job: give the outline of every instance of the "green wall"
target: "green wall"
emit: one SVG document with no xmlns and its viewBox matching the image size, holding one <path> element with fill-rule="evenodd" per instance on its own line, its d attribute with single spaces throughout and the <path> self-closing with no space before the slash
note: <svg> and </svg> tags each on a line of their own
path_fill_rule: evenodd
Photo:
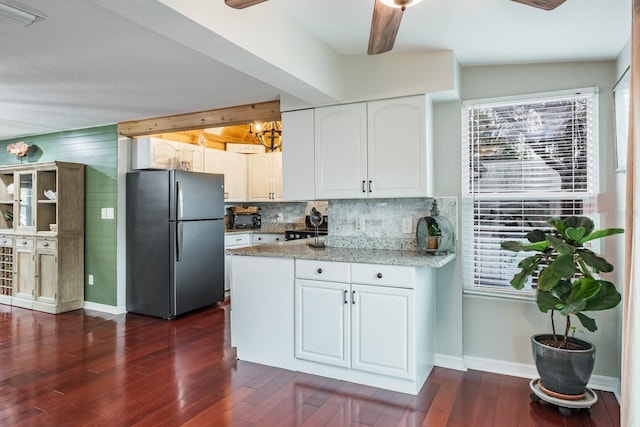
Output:
<svg viewBox="0 0 640 427">
<path fill-rule="evenodd" d="M 0 141 L 0 164 L 4 165 L 21 164 L 20 159 L 7 153 L 6 148 L 8 144 L 21 141 L 37 148 L 23 159 L 23 163 L 30 163 L 54 161 L 63 161 L 85 164 L 85 301 L 114 306 L 117 306 L 116 291 L 116 219 L 105 220 L 101 219 L 101 208 L 112 207 L 117 211 L 117 125 L 99 127 L 68 131 L 43 135 Z M 94 285 L 89 286 L 87 282 L 88 274 L 94 274 Z"/>
</svg>

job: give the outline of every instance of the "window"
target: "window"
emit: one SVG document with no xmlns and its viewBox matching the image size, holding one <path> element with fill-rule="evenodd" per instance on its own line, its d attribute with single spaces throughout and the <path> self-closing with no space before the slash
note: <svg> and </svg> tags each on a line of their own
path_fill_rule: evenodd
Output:
<svg viewBox="0 0 640 427">
<path fill-rule="evenodd" d="M 501 250 L 500 243 L 506 240 L 525 240 L 524 236 L 531 230 L 548 228 L 546 221 L 551 216 L 591 215 L 598 182 L 596 151 L 597 134 L 597 92 L 592 89 L 570 93 L 530 96 L 525 99 L 500 99 L 464 102 L 463 107 L 463 154 L 462 201 L 463 272 L 466 292 L 496 293 L 502 295 L 516 291 L 508 284 L 517 269 L 518 262 L 528 254 Z M 535 279 L 527 286 L 531 290 L 535 285 Z"/>
</svg>

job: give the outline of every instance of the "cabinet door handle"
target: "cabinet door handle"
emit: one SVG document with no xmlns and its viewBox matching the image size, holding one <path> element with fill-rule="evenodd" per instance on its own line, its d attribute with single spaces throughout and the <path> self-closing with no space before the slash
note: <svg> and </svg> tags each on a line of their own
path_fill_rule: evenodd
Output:
<svg viewBox="0 0 640 427">
<path fill-rule="evenodd" d="M 377 273 L 376 277 L 379 279 L 381 279 L 383 277 L 382 273 Z"/>
<path fill-rule="evenodd" d="M 368 190 L 371 194 L 372 190 L 372 180 L 369 180 L 368 183 Z"/>
<path fill-rule="evenodd" d="M 347 298 L 348 292 L 347 290 L 344 290 L 344 304 L 348 304 L 348 302 Z"/>
<path fill-rule="evenodd" d="M 355 304 L 355 296 L 356 292 L 354 289 L 352 292 L 352 304 Z"/>
<path fill-rule="evenodd" d="M 366 193 L 365 186 L 365 180 L 363 180 L 362 183 L 362 192 L 365 193 Z"/>
<path fill-rule="evenodd" d="M 322 274 L 323 270 L 320 268 L 318 268 L 317 271 L 318 274 Z"/>
<path fill-rule="evenodd" d="M 44 242 L 43 245 L 44 247 L 48 247 L 49 245 L 49 243 L 48 242 Z"/>
</svg>

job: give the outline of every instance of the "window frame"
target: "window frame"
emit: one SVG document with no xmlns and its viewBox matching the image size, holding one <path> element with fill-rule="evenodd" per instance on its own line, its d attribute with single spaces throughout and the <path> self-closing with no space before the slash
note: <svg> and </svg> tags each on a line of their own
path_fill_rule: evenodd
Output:
<svg viewBox="0 0 640 427">
<path fill-rule="evenodd" d="M 519 290 L 512 288 L 507 280 L 504 285 L 488 285 L 478 284 L 476 269 L 476 236 L 474 228 L 477 222 L 475 201 L 510 201 L 522 203 L 532 199 L 559 202 L 571 200 L 583 201 L 580 215 L 590 216 L 597 225 L 600 221 L 597 213 L 597 198 L 599 191 L 601 163 L 599 157 L 599 153 L 601 145 L 599 129 L 600 116 L 598 87 L 576 89 L 470 100 L 463 101 L 461 112 L 462 131 L 461 136 L 462 153 L 461 160 L 461 220 L 462 224 L 461 237 L 467 244 L 462 245 L 463 294 L 523 300 L 533 300 L 535 296 L 535 287 Z M 587 191 L 533 192 L 513 192 L 483 193 L 470 189 L 478 182 L 472 178 L 473 172 L 472 148 L 476 145 L 469 130 L 469 116 L 473 108 L 515 104 L 527 105 L 538 101 L 542 103 L 563 98 L 568 98 L 574 95 L 589 97 L 591 111 L 584 124 L 592 127 L 588 135 L 589 151 L 587 155 Z M 520 254 L 518 258 L 524 258 L 528 254 Z M 496 261 L 497 265 L 504 261 Z M 519 240 L 512 238 L 504 240 Z M 600 248 L 592 248 L 596 251 Z"/>
</svg>

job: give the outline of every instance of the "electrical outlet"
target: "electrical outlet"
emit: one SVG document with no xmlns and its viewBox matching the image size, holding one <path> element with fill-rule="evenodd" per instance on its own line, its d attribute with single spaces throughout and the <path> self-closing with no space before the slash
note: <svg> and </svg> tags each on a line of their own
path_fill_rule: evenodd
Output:
<svg viewBox="0 0 640 427">
<path fill-rule="evenodd" d="M 283 219 L 283 214 L 284 213 L 281 212 L 277 213 L 276 219 L 279 221 L 282 221 Z"/>
<path fill-rule="evenodd" d="M 356 223 L 355 225 L 356 231 L 361 231 L 361 232 L 365 230 L 365 218 L 363 217 L 356 219 Z"/>
<path fill-rule="evenodd" d="M 88 276 L 88 284 L 90 285 L 94 285 L 94 276 L 90 274 Z"/>
<path fill-rule="evenodd" d="M 412 218 L 402 218 L 402 233 L 412 233 Z"/>
</svg>

